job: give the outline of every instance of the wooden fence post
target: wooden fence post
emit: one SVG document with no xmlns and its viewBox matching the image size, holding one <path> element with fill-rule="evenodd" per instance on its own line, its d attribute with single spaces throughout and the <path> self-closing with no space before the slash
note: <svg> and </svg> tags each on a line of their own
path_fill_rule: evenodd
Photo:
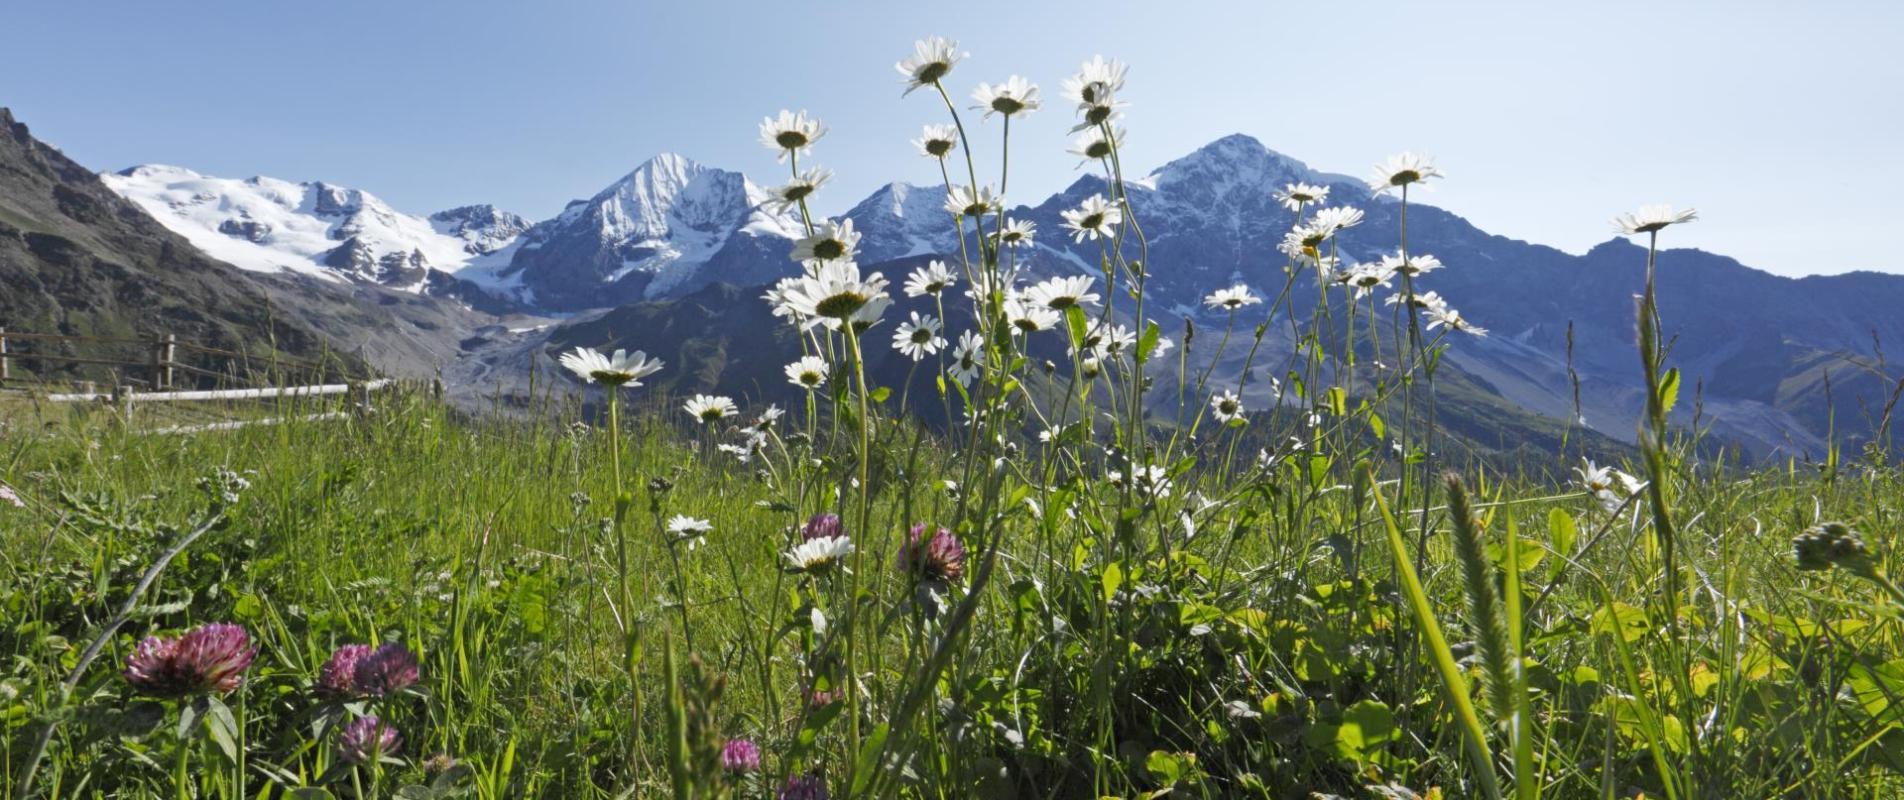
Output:
<svg viewBox="0 0 1904 800">
<path fill-rule="evenodd" d="M 0 381 L 4 381 L 10 379 L 10 361 L 7 357 L 8 348 L 6 336 L 5 337 L 6 329 L 0 326 Z"/>
<path fill-rule="evenodd" d="M 152 369 L 152 379 L 156 390 L 168 390 L 173 388 L 174 378 L 173 362 L 176 354 L 176 334 L 165 334 L 154 349 Z"/>
</svg>

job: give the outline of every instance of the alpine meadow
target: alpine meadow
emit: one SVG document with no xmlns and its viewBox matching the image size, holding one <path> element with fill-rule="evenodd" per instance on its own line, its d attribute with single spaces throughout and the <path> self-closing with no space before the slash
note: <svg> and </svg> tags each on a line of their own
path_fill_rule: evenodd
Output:
<svg viewBox="0 0 1904 800">
<path fill-rule="evenodd" d="M 769 186 L 667 155 L 544 223 L 478 205 L 414 218 L 357 189 L 148 166 L 95 175 L 0 114 L 0 782 L 12 798 L 778 798 L 1667 798 L 1886 798 L 1904 795 L 1904 594 L 1897 534 L 1904 496 L 1892 419 L 1904 374 L 1882 356 L 1902 279 L 1865 274 L 1685 289 L 1685 271 L 1746 270 L 1672 244 L 1703 221 L 1690 206 L 1638 205 L 1611 221 L 1622 240 L 1577 257 L 1487 235 L 1420 199 L 1462 172 L 1415 151 L 1382 156 L 1361 180 L 1315 171 L 1239 136 L 1144 175 L 1124 158 L 1146 110 L 1126 79 L 1144 67 L 1097 56 L 1052 88 L 1018 76 L 981 83 L 960 44 L 935 35 L 899 51 L 900 97 L 853 98 L 928 120 L 911 148 L 940 189 L 893 184 L 844 215 L 823 214 L 830 128 L 807 110 L 773 110 L 756 131 Z M 1025 161 L 1080 163 L 1077 183 L 1039 206 L 1008 204 Z M 1518 258 L 1552 271 L 1591 261 L 1596 289 L 1542 289 L 1499 271 Z M 1806 331 L 1750 328 L 1729 315 L 1777 316 L 1814 298 L 1843 314 Z M 1068 153 L 1022 137 L 1032 115 L 1071 115 Z M 1611 297 L 1572 319 L 1557 297 Z"/>
</svg>

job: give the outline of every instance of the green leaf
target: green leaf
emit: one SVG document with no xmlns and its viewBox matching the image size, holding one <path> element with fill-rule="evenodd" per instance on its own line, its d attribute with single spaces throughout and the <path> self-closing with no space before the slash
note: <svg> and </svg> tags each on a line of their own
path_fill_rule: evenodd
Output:
<svg viewBox="0 0 1904 800">
<path fill-rule="evenodd" d="M 1140 363 L 1148 361 L 1152 351 L 1156 346 L 1161 336 L 1160 327 L 1153 321 L 1147 323 L 1145 328 L 1139 339 L 1135 354 L 1136 360 Z"/>
<path fill-rule="evenodd" d="M 1103 598 L 1107 603 L 1111 601 L 1124 581 L 1124 575 L 1121 567 L 1116 561 L 1106 564 L 1100 576 Z"/>
<path fill-rule="evenodd" d="M 1387 704 L 1369 698 L 1352 705 L 1343 712 L 1342 722 L 1336 729 L 1335 742 L 1346 756 L 1362 761 L 1370 752 L 1394 740 L 1397 734 L 1392 711 Z"/>
<path fill-rule="evenodd" d="M 176 730 L 180 741 L 189 741 L 202 721 L 205 708 L 204 699 L 190 703 L 181 703 L 180 714 Z"/>
<path fill-rule="evenodd" d="M 1664 413 L 1670 413 L 1677 401 L 1681 383 L 1680 374 L 1678 368 L 1671 368 L 1663 375 L 1660 386 L 1660 405 Z"/>
<path fill-rule="evenodd" d="M 875 772 L 876 762 L 882 751 L 889 732 L 887 724 L 882 723 L 875 727 L 864 740 L 856 759 L 852 786 L 849 796 L 857 796 L 867 790 Z"/>
<path fill-rule="evenodd" d="M 1087 319 L 1083 309 L 1077 306 L 1071 306 L 1065 310 L 1065 316 L 1071 347 L 1075 350 L 1081 350 L 1083 342 L 1087 333 Z"/>
<path fill-rule="evenodd" d="M 1146 760 L 1146 770 L 1155 781 L 1163 788 L 1171 788 L 1192 778 L 1196 772 L 1195 754 L 1189 753 L 1180 753 L 1158 750 L 1150 753 Z"/>
<path fill-rule="evenodd" d="M 1563 509 L 1555 508 L 1549 512 L 1549 523 L 1550 541 L 1554 552 L 1562 556 L 1570 556 L 1574 549 L 1578 534 L 1577 526 L 1571 515 Z"/>
<path fill-rule="evenodd" d="M 238 725 L 229 707 L 217 698 L 208 696 L 208 712 L 206 716 L 206 727 L 210 737 L 229 761 L 237 763 L 237 751 Z"/>
<path fill-rule="evenodd" d="M 883 403 L 891 396 L 891 388 L 882 386 L 874 389 L 870 394 L 870 398 L 873 403 Z"/>
</svg>

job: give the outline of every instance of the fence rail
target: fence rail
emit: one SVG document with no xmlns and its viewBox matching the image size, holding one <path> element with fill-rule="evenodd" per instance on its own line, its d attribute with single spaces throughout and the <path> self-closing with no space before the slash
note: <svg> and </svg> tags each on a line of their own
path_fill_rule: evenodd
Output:
<svg viewBox="0 0 1904 800">
<path fill-rule="evenodd" d="M 258 355 L 181 340 L 174 333 L 145 338 L 82 336 L 12 331 L 0 326 L 0 383 L 15 380 L 15 362 L 35 362 L 124 368 L 128 372 L 142 372 L 145 384 L 156 390 L 169 390 L 177 387 L 179 373 L 218 380 L 241 380 L 240 372 L 231 368 L 242 365 L 246 373 L 254 363 L 315 372 L 321 379 L 326 373 L 337 374 L 323 363 L 277 354 Z M 14 343 L 49 343 L 75 345 L 100 345 L 118 348 L 133 347 L 144 348 L 147 358 L 136 360 L 18 349 Z M 180 349 L 225 361 L 226 370 L 211 369 L 179 361 Z"/>
<path fill-rule="evenodd" d="M 8 331 L 0 327 L 0 381 L 15 380 L 13 362 L 31 360 L 147 369 L 149 391 L 138 390 L 122 380 L 109 391 L 99 391 L 94 381 L 80 381 L 77 391 L 34 394 L 51 403 L 110 403 L 118 409 L 122 421 L 130 423 L 136 404 L 263 400 L 351 395 L 356 411 L 370 410 L 372 393 L 398 385 L 393 379 L 352 380 L 348 382 L 224 389 L 174 389 L 178 372 L 215 379 L 235 379 L 238 375 L 177 362 L 179 348 L 248 362 L 253 357 L 241 352 L 180 341 L 171 333 L 148 339 L 73 336 Z M 144 363 L 55 353 L 25 352 L 9 347 L 9 341 L 129 345 L 150 347 L 151 358 Z M 237 429 L 255 425 L 272 425 L 292 421 L 314 421 L 347 418 L 351 414 L 343 411 L 326 412 L 176 426 L 150 430 L 156 434 L 184 434 Z M 326 369 L 319 363 L 272 355 L 273 363 L 316 370 L 321 378 Z"/>
</svg>

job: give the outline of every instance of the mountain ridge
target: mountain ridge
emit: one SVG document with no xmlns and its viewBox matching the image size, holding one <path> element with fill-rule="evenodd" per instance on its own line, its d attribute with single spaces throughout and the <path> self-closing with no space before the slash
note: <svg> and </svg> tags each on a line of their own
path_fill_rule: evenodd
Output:
<svg viewBox="0 0 1904 800">
<path fill-rule="evenodd" d="M 761 286 L 798 270 L 786 254 L 802 229 L 790 214 L 769 209 L 767 192 L 744 175 L 663 152 L 549 220 L 533 223 L 479 264 L 439 276 L 418 288 L 535 311 L 568 314 L 685 297 L 715 283 Z M 1676 359 L 1717 420 L 1700 420 L 1758 454 L 1818 451 L 1826 426 L 1809 405 L 1856 412 L 1841 399 L 1822 401 L 1828 371 L 1859 385 L 1861 406 L 1898 371 L 1882 360 L 1881 342 L 1904 338 L 1904 324 L 1889 309 L 1904 301 L 1904 277 L 1868 271 L 1794 278 L 1759 270 L 1718 254 L 1684 247 L 1660 252 L 1660 300 Z M 1449 360 L 1516 405 L 1630 441 L 1638 398 L 1633 360 L 1631 294 L 1637 289 L 1645 251 L 1615 236 L 1579 254 L 1487 232 L 1451 211 L 1415 200 L 1409 204 L 1410 251 L 1438 255 L 1448 267 L 1423 278 L 1420 289 L 1436 289 L 1494 336 L 1455 345 Z M 1328 186 L 1330 204 L 1360 207 L 1367 219 L 1339 237 L 1345 263 L 1376 258 L 1396 248 L 1399 203 L 1350 176 L 1318 170 L 1241 133 L 1220 137 L 1129 182 L 1150 250 L 1152 307 L 1158 315 L 1217 325 L 1222 317 L 1201 307 L 1204 293 L 1237 283 L 1274 298 L 1287 280 L 1276 246 L 1296 216 L 1276 202 L 1273 193 L 1294 181 Z M 861 232 L 860 261 L 893 277 L 928 258 L 957 258 L 961 243 L 942 207 L 945 186 L 887 182 L 839 216 Z M 1019 256 L 1029 278 L 1094 272 L 1098 244 L 1066 237 L 1059 212 L 1106 188 L 1104 177 L 1086 171 L 1058 193 L 1007 212 L 1038 225 L 1037 245 Z M 1315 303 L 1312 276 L 1296 275 L 1295 312 L 1306 313 Z M 1294 347 L 1277 333 L 1264 347 L 1273 356 Z M 1583 386 L 1578 408 L 1571 397 L 1575 379 Z M 1694 422 L 1688 402 L 1680 422 Z"/>
</svg>

